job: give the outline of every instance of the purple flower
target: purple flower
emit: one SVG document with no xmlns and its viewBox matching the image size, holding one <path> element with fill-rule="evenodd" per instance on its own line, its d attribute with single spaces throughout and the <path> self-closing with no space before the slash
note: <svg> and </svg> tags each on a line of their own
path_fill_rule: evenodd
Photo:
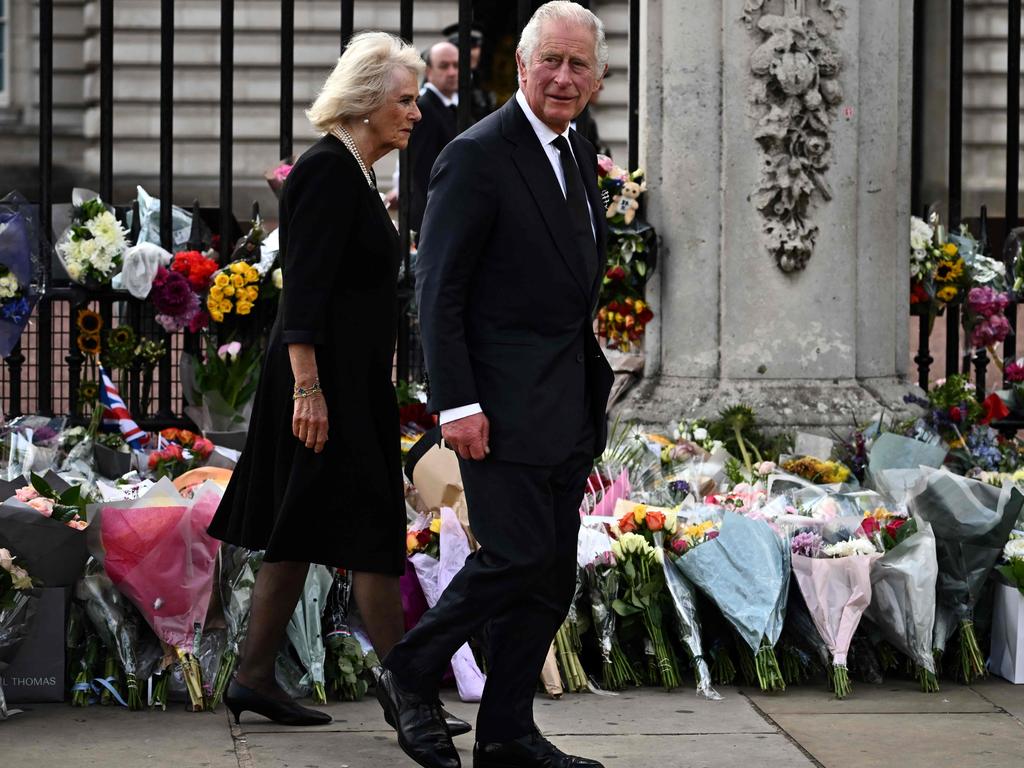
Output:
<svg viewBox="0 0 1024 768">
<path fill-rule="evenodd" d="M 1008 305 L 1007 295 L 997 292 L 989 286 L 979 286 L 973 288 L 969 291 L 967 300 L 969 311 L 984 317 L 990 317 L 1002 313 Z"/>
<path fill-rule="evenodd" d="M 1024 382 L 1024 361 L 1016 361 L 1006 364 L 1004 371 L 1005 379 L 1010 383 L 1017 383 Z"/>
<path fill-rule="evenodd" d="M 184 315 L 196 301 L 196 297 L 190 286 L 186 277 L 178 272 L 168 272 L 160 283 L 154 282 L 151 298 L 158 313 L 178 317 Z"/>
<path fill-rule="evenodd" d="M 971 338 L 972 345 L 977 348 L 990 346 L 1005 340 L 1010 331 L 1010 324 L 1004 315 L 998 314 L 986 318 L 977 324 L 972 331 Z"/>
<path fill-rule="evenodd" d="M 821 547 L 822 543 L 821 536 L 812 531 L 802 531 L 793 536 L 791 540 L 791 549 L 792 553 L 808 557 L 816 557 Z"/>
</svg>

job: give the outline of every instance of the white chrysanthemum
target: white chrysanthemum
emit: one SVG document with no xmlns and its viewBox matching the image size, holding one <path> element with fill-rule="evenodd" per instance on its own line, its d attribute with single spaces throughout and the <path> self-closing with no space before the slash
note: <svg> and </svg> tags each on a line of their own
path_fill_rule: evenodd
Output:
<svg viewBox="0 0 1024 768">
<path fill-rule="evenodd" d="M 1003 555 L 1007 561 L 1014 560 L 1024 560 L 1024 537 L 1017 537 L 1009 540 L 1004 548 Z"/>
<path fill-rule="evenodd" d="M 911 217 L 911 231 L 910 236 L 912 249 L 917 250 L 926 248 L 932 240 L 934 235 L 933 229 L 928 223 L 917 217 Z"/>
<path fill-rule="evenodd" d="M 82 278 L 82 266 L 76 261 L 71 261 L 69 260 L 66 265 L 66 271 L 68 274 L 69 278 L 77 282 Z"/>
<path fill-rule="evenodd" d="M 876 553 L 876 549 L 872 543 L 866 539 L 860 538 L 854 538 L 836 543 L 823 545 L 821 551 L 825 556 L 835 558 L 852 556 L 857 555 L 870 555 Z"/>
<path fill-rule="evenodd" d="M 118 253 L 125 248 L 125 232 L 113 214 L 108 211 L 104 212 L 96 216 L 86 224 L 94 239 L 99 241 L 104 249 L 111 249 Z"/>
<path fill-rule="evenodd" d="M 92 256 L 89 263 L 96 270 L 106 275 L 114 268 L 115 264 L 114 260 L 117 254 L 116 250 L 101 245 Z"/>
<path fill-rule="evenodd" d="M 19 287 L 17 279 L 13 274 L 8 274 L 0 277 L 0 299 L 5 298 L 12 298 L 17 294 Z"/>
</svg>

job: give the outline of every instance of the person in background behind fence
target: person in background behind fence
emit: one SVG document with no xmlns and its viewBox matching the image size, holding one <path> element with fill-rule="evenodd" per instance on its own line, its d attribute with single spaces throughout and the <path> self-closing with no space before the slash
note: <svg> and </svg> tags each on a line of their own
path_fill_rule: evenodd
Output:
<svg viewBox="0 0 1024 768">
<path fill-rule="evenodd" d="M 400 260 L 399 238 L 376 189 L 372 165 L 390 151 L 405 147 L 420 114 L 416 101 L 423 64 L 416 49 L 387 33 L 371 32 L 353 38 L 306 115 L 324 136 L 300 157 L 282 187 L 280 255 L 283 269 L 283 291 L 279 313 L 269 338 L 245 448 L 208 532 L 225 541 L 266 553 L 254 587 L 251 618 L 239 670 L 224 699 L 235 718 L 246 709 L 290 726 L 329 723 L 330 716 L 293 703 L 275 682 L 275 659 L 312 562 L 353 570 L 353 592 L 376 653 L 384 656 L 405 630 L 398 580 L 405 567 L 405 508 L 400 453 L 398 408 L 391 376 L 397 325 L 397 277 Z M 374 318 L 356 327 L 352 318 Z"/>
</svg>

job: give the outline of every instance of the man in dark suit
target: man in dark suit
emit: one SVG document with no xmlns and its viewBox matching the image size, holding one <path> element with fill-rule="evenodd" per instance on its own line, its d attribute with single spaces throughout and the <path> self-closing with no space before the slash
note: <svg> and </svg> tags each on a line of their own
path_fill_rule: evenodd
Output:
<svg viewBox="0 0 1024 768">
<path fill-rule="evenodd" d="M 409 143 L 409 156 L 412 173 L 410 212 L 410 229 L 420 233 L 427 199 L 427 192 L 432 167 L 440 152 L 457 134 L 458 76 L 458 49 L 448 41 L 435 44 L 429 49 L 426 56 L 426 81 L 418 101 L 422 117 L 412 132 Z"/>
<path fill-rule="evenodd" d="M 440 414 L 443 438 L 459 455 L 471 526 L 481 545 L 436 604 L 386 658 L 377 694 L 388 716 L 396 722 L 401 747 L 423 767 L 456 768 L 460 761 L 444 726 L 436 691 L 451 656 L 472 633 L 486 627 L 488 677 L 478 714 L 475 768 L 595 768 L 597 762 L 563 754 L 537 732 L 532 713 L 534 692 L 545 657 L 574 593 L 580 504 L 586 479 L 606 437 L 605 407 L 613 376 L 591 330 L 604 261 L 605 219 L 598 192 L 595 149 L 568 127 L 597 87 L 606 68 L 607 52 L 602 23 L 581 5 L 562 1 L 542 5 L 525 29 L 517 51 L 520 91 L 507 104 L 450 143 L 435 162 L 420 245 L 416 278 L 423 343 L 431 385 L 430 407 Z"/>
</svg>

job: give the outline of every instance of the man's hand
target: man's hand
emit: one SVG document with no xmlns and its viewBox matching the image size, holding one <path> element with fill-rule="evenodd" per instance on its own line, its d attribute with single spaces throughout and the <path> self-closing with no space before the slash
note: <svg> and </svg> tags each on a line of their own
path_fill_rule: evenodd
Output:
<svg viewBox="0 0 1024 768">
<path fill-rule="evenodd" d="M 442 436 L 448 445 L 462 458 L 466 460 L 483 460 L 489 452 L 489 421 L 483 413 L 478 413 L 444 424 L 441 428 Z"/>
<path fill-rule="evenodd" d="M 397 207 L 398 203 L 399 192 L 397 187 L 390 190 L 385 197 L 385 205 L 388 210 L 392 209 L 393 207 Z"/>
</svg>

